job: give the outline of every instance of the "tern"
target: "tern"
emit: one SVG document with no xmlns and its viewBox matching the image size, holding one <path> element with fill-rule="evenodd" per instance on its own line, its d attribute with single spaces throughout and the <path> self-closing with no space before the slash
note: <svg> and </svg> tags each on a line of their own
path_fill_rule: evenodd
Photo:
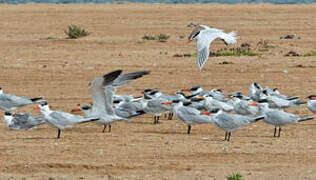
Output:
<svg viewBox="0 0 316 180">
<path fill-rule="evenodd" d="M 190 134 L 192 125 L 196 124 L 213 123 L 212 118 L 211 116 L 203 115 L 200 111 L 196 109 L 191 107 L 186 106 L 185 107 L 183 102 L 179 100 L 173 100 L 172 102 L 166 101 L 167 102 L 163 102 L 163 104 L 168 105 L 175 104 L 173 108 L 173 111 L 176 117 L 181 121 L 187 124 L 188 126 L 187 134 Z"/>
<path fill-rule="evenodd" d="M 308 103 L 307 102 L 302 100 L 297 99 L 289 100 L 281 98 L 277 96 L 268 94 L 267 90 L 263 90 L 262 93 L 263 99 L 265 99 L 269 105 L 270 108 L 282 108 L 295 107 L 304 104 Z"/>
<path fill-rule="evenodd" d="M 96 78 L 89 83 L 89 90 L 92 97 L 92 105 L 90 117 L 98 118 L 99 120 L 95 122 L 105 125 L 102 132 L 105 132 L 106 125 L 109 125 L 109 131 L 111 131 L 111 122 L 118 120 L 126 120 L 126 118 L 121 117 L 115 114 L 113 107 L 113 97 L 115 93 L 117 87 L 124 85 L 134 80 L 150 73 L 150 71 L 139 71 L 123 74 L 121 74 L 123 70 L 116 70 Z"/>
<path fill-rule="evenodd" d="M 13 113 L 9 111 L 5 111 L 4 116 L 4 120 L 6 124 L 8 127 L 9 128 L 13 130 L 27 130 L 36 128 L 37 126 L 42 124 L 46 122 L 45 118 L 41 116 L 31 116 L 31 114 L 29 113 L 21 114 Z"/>
<path fill-rule="evenodd" d="M 188 43 L 195 39 L 197 40 L 197 60 L 199 68 L 202 69 L 207 60 L 209 56 L 209 51 L 210 45 L 214 40 L 219 39 L 223 40 L 224 41 L 226 45 L 236 43 L 236 32 L 224 33 L 223 30 L 207 27 L 209 26 L 203 25 L 197 25 L 189 36 L 188 39 L 189 39 Z"/>
<path fill-rule="evenodd" d="M 242 94 L 234 93 L 236 94 L 232 94 L 232 102 L 234 109 L 235 112 L 242 115 L 254 115 L 258 114 L 259 110 L 258 103 L 254 102 L 250 100 L 245 100 L 244 96 L 240 95 Z"/>
<path fill-rule="evenodd" d="M 268 124 L 275 126 L 274 133 L 274 137 L 280 137 L 281 130 L 281 126 L 287 125 L 299 122 L 313 119 L 313 117 L 311 116 L 305 116 L 301 117 L 293 114 L 282 111 L 283 110 L 271 109 L 269 108 L 269 104 L 265 103 L 261 103 L 259 106 L 259 113 L 264 116 L 264 120 L 263 121 Z M 278 136 L 276 136 L 277 128 L 278 127 L 279 128 L 278 132 Z"/>
<path fill-rule="evenodd" d="M 58 130 L 57 135 L 57 139 L 59 139 L 60 138 L 61 130 L 66 128 L 70 128 L 74 125 L 79 123 L 83 123 L 100 120 L 97 118 L 85 118 L 68 113 L 58 110 L 56 111 L 50 110 L 48 103 L 45 101 L 40 101 L 36 106 L 35 104 L 35 109 L 39 109 L 41 114 L 43 115 L 47 123 L 48 123 L 53 126 L 55 126 Z"/>
<path fill-rule="evenodd" d="M 310 111 L 314 113 L 316 113 L 316 95 L 311 95 L 307 97 L 308 99 L 308 101 L 307 106 Z"/>
<path fill-rule="evenodd" d="M 210 94 L 209 95 L 205 95 L 200 98 L 205 98 L 205 104 L 204 102 L 205 109 L 207 109 L 209 111 L 222 110 L 226 112 L 230 112 L 234 110 L 234 107 L 231 105 L 227 103 L 220 101 L 216 99 Z"/>
<path fill-rule="evenodd" d="M 18 107 L 19 107 L 35 103 L 39 100 L 43 98 L 42 97 L 30 98 L 23 97 L 19 97 L 14 95 L 8 94 L 4 94 L 2 88 L 0 88 L 0 109 L 9 110 L 7 111 L 15 109 Z"/>
<path fill-rule="evenodd" d="M 219 128 L 225 130 L 225 137 L 224 141 L 229 141 L 231 136 L 231 132 L 235 130 L 239 129 L 244 126 L 250 123 L 255 122 L 259 120 L 263 119 L 263 116 L 254 117 L 244 116 L 245 115 L 232 114 L 226 113 L 221 110 L 219 110 L 213 117 L 214 124 Z M 207 114 L 207 112 L 202 112 L 205 114 Z"/>
</svg>

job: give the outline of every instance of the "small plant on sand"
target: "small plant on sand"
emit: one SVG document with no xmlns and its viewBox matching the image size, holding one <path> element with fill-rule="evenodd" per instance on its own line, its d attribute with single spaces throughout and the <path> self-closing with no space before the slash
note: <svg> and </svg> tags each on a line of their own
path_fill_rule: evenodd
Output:
<svg viewBox="0 0 316 180">
<path fill-rule="evenodd" d="M 243 180 L 243 178 L 241 174 L 239 173 L 234 173 L 229 176 L 227 176 L 227 180 Z"/>
<path fill-rule="evenodd" d="M 226 49 L 221 49 L 216 51 L 215 56 L 261 56 L 262 54 L 256 51 L 249 49 L 233 48 L 232 48 L 228 50 Z"/>
<path fill-rule="evenodd" d="M 149 35 L 145 35 L 141 38 L 144 40 L 156 40 L 160 42 L 167 42 L 167 38 L 168 40 L 170 36 L 165 34 L 160 34 L 156 36 Z"/>
<path fill-rule="evenodd" d="M 154 36 L 150 35 L 145 35 L 141 38 L 144 40 L 155 40 L 156 38 Z"/>
<path fill-rule="evenodd" d="M 90 33 L 78 26 L 74 25 L 69 25 L 67 30 L 64 30 L 64 32 L 68 37 L 66 38 L 72 39 L 76 39 L 81 37 L 88 36 Z"/>
<path fill-rule="evenodd" d="M 315 56 L 316 56 L 316 51 L 311 51 L 313 52 L 309 52 L 305 54 L 304 53 L 304 57 Z"/>
<path fill-rule="evenodd" d="M 160 42 L 165 42 L 171 37 L 168 35 L 164 34 L 160 34 L 157 36 L 157 40 Z"/>
</svg>

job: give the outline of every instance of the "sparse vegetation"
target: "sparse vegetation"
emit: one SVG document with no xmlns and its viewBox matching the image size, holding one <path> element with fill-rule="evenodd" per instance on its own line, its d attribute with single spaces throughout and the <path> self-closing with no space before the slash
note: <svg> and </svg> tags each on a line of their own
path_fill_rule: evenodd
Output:
<svg viewBox="0 0 316 180">
<path fill-rule="evenodd" d="M 316 51 L 311 51 L 313 52 L 309 52 L 305 54 L 304 53 L 304 57 L 315 56 L 316 56 Z"/>
<path fill-rule="evenodd" d="M 243 180 L 243 178 L 241 174 L 239 173 L 233 173 L 232 175 L 228 176 L 227 175 L 227 180 Z"/>
<path fill-rule="evenodd" d="M 215 56 L 261 56 L 262 54 L 256 51 L 249 49 L 233 48 L 232 48 L 228 50 L 225 49 L 221 49 L 216 51 Z M 210 54 L 210 56 L 214 56 L 214 54 Z"/>
<path fill-rule="evenodd" d="M 170 37 L 169 35 L 163 34 L 159 34 L 157 37 L 158 41 L 162 42 L 166 42 Z"/>
<path fill-rule="evenodd" d="M 164 34 L 160 34 L 156 36 L 149 35 L 145 35 L 141 38 L 144 40 L 156 40 L 160 42 L 167 42 L 167 40 L 171 37 L 168 35 Z"/>
<path fill-rule="evenodd" d="M 68 37 L 66 38 L 72 39 L 76 39 L 82 37 L 88 36 L 90 33 L 80 27 L 76 25 L 69 25 L 67 30 L 64 30 L 64 32 Z"/>
<path fill-rule="evenodd" d="M 154 40 L 157 39 L 153 36 L 149 35 L 145 35 L 141 38 L 144 40 Z"/>
</svg>

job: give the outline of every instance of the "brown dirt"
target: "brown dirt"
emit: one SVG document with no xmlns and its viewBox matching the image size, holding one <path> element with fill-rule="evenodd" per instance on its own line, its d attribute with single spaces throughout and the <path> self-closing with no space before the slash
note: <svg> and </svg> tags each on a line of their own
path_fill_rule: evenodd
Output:
<svg viewBox="0 0 316 180">
<path fill-rule="evenodd" d="M 41 4 L 13 5 L 0 5 L 0 66 L 1 70 L 0 83 L 5 92 L 22 96 L 44 96 L 54 109 L 61 109 L 68 112 L 79 103 L 84 104 L 91 102 L 87 86 L 90 80 L 97 76 L 116 69 L 122 69 L 126 72 L 141 70 L 152 70 L 150 75 L 119 89 L 118 93 L 139 95 L 144 88 L 157 88 L 164 92 L 171 93 L 182 88 L 201 84 L 205 89 L 222 88 L 224 92 L 240 91 L 247 93 L 251 82 L 256 81 L 266 86 L 279 88 L 282 93 L 304 96 L 315 93 L 316 81 L 316 57 L 283 57 L 290 49 L 302 55 L 316 49 L 316 5 L 280 5 L 254 4 L 230 5 L 208 4 L 180 5 L 152 4 L 124 4 L 86 5 L 53 5 Z M 176 120 L 162 120 L 160 125 L 152 125 L 153 119 L 149 114 L 128 123 L 114 123 L 112 133 L 100 133 L 103 127 L 92 124 L 79 125 L 63 132 L 60 140 L 55 139 L 56 129 L 46 125 L 32 131 L 10 131 L 1 120 L 0 127 L 0 179 L 169 179 L 222 179 L 234 172 L 239 172 L 247 179 L 316 179 L 316 145 L 315 122 L 311 121 L 285 127 L 281 138 L 272 138 L 274 128 L 261 122 L 246 127 L 233 133 L 231 142 L 222 142 L 224 132 L 211 125 L 194 126 L 191 135 L 185 134 L 186 126 Z M 255 47 L 260 40 L 268 40 L 273 47 L 261 57 L 211 57 L 201 72 L 198 68 L 195 57 L 177 58 L 172 55 L 179 53 L 194 53 L 196 43 L 186 44 L 186 39 L 192 29 L 186 27 L 190 22 L 205 24 L 229 31 L 236 30 L 239 36 L 238 46 L 245 41 Z M 63 30 L 70 24 L 76 24 L 91 32 L 90 36 L 76 40 L 43 40 L 48 37 L 64 38 Z M 164 32 L 172 37 L 166 42 L 144 41 L 140 38 L 146 34 L 156 35 Z M 288 110 L 299 115 L 311 114 L 305 106 Z M 212 51 L 226 47 L 219 41 L 212 44 Z M 296 34 L 298 38 L 291 40 L 279 39 L 287 34 Z M 38 113 L 29 106 L 17 111 L 30 111 L 34 114 Z"/>
</svg>

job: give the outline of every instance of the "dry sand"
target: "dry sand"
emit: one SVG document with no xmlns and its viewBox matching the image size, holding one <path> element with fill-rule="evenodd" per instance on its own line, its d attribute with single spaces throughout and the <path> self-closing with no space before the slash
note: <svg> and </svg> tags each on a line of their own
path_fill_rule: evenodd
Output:
<svg viewBox="0 0 316 180">
<path fill-rule="evenodd" d="M 178 5 L 164 4 L 123 4 L 54 5 L 40 4 L 12 5 L 0 5 L 0 53 L 1 69 L 0 84 L 5 92 L 22 96 L 44 96 L 54 109 L 61 109 L 68 112 L 78 104 L 86 104 L 91 101 L 87 86 L 90 80 L 97 76 L 116 69 L 122 69 L 126 72 L 141 70 L 152 70 L 150 75 L 119 89 L 118 93 L 130 93 L 138 96 L 143 88 L 157 88 L 164 92 L 171 93 L 182 88 L 200 85 L 206 89 L 221 88 L 224 92 L 241 91 L 247 94 L 250 83 L 256 81 L 265 86 L 276 87 L 283 93 L 305 97 L 315 92 L 316 82 L 316 57 L 283 57 L 288 51 L 293 50 L 301 54 L 313 51 L 316 47 L 316 5 L 278 5 L 256 4 L 229 5 L 209 4 Z M 53 179 L 222 179 L 234 172 L 239 172 L 247 179 L 316 179 L 316 122 L 310 121 L 285 127 L 280 138 L 273 138 L 273 127 L 260 122 L 246 127 L 232 134 L 231 142 L 223 142 L 224 132 L 211 125 L 194 126 L 190 135 L 185 134 L 187 127 L 177 120 L 162 120 L 160 125 L 153 125 L 152 115 L 146 115 L 126 123 L 113 123 L 112 133 L 101 133 L 102 127 L 94 124 L 83 124 L 62 132 L 62 139 L 56 140 L 56 129 L 46 125 L 32 131 L 9 131 L 1 119 L 0 126 L 0 179 Z M 195 57 L 177 58 L 172 56 L 177 53 L 194 53 L 195 43 L 185 44 L 191 29 L 185 26 L 191 22 L 205 24 L 229 31 L 236 30 L 240 37 L 237 46 L 245 42 L 250 43 L 254 48 L 260 40 L 267 40 L 271 48 L 260 57 L 211 57 L 201 72 L 198 68 Z M 43 40 L 48 37 L 65 38 L 63 31 L 70 24 L 76 24 L 91 32 L 90 36 L 76 40 Z M 166 42 L 144 41 L 140 38 L 146 34 L 156 35 L 164 32 L 172 37 Z M 311 114 L 305 106 L 287 110 L 300 115 Z M 211 45 L 212 52 L 226 46 L 219 41 Z M 297 34 L 296 38 L 292 40 L 279 39 L 286 34 Z M 29 106 L 18 110 L 39 114 Z M 220 64 L 225 61 L 233 64 Z"/>
</svg>

